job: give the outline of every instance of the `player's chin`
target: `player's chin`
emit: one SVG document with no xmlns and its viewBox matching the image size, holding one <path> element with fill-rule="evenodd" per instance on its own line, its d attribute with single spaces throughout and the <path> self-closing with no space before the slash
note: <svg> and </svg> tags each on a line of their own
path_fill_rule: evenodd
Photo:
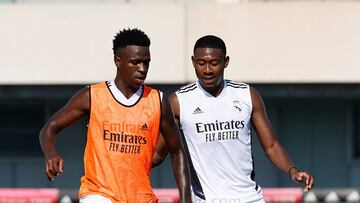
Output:
<svg viewBox="0 0 360 203">
<path fill-rule="evenodd" d="M 144 79 L 142 78 L 136 78 L 135 80 L 135 84 L 138 86 L 140 86 L 144 84 L 145 81 L 145 77 Z"/>
<path fill-rule="evenodd" d="M 215 80 L 202 80 L 200 81 L 202 86 L 206 88 L 212 88 L 216 86 L 216 84 Z"/>
</svg>

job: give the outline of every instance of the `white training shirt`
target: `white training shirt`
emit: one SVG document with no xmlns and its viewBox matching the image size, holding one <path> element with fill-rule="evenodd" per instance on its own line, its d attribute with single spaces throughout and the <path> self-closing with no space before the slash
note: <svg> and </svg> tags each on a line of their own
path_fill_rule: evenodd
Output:
<svg viewBox="0 0 360 203">
<path fill-rule="evenodd" d="M 206 200 L 206 202 L 223 201 L 234 201 L 238 200 L 242 202 L 262 200 L 262 193 L 260 188 L 254 180 L 254 171 L 251 147 L 251 124 L 252 104 L 249 85 L 248 84 L 225 80 L 222 92 L 216 97 L 212 96 L 201 87 L 198 81 L 185 86 L 179 89 L 176 93 L 179 102 L 180 112 L 180 128 L 185 139 L 185 149 L 190 155 L 191 185 L 194 193 L 199 197 Z"/>
</svg>

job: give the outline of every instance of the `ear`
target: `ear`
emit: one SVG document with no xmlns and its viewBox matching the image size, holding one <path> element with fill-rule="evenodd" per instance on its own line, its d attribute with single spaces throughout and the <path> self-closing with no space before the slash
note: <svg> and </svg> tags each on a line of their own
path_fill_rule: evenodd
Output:
<svg viewBox="0 0 360 203">
<path fill-rule="evenodd" d="M 225 59 L 225 63 L 224 67 L 225 69 L 228 65 L 230 59 L 229 56 L 226 56 Z"/>
<path fill-rule="evenodd" d="M 116 56 L 114 56 L 114 62 L 117 67 L 120 65 L 120 57 Z"/>
<path fill-rule="evenodd" d="M 191 56 L 192 63 L 195 68 L 195 60 L 194 56 Z"/>
</svg>

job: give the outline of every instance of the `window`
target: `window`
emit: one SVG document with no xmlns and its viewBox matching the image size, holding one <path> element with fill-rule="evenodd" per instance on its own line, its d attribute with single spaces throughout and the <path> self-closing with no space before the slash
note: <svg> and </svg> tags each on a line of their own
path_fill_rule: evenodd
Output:
<svg viewBox="0 0 360 203">
<path fill-rule="evenodd" d="M 353 113 L 353 150 L 353 157 L 356 158 L 360 158 L 360 101 L 356 101 L 354 106 Z"/>
<path fill-rule="evenodd" d="M 0 107 L 0 157 L 29 156 L 39 156 L 41 153 L 38 136 L 42 126 L 44 123 L 44 108 L 40 106 L 29 105 L 25 106 L 17 104 L 13 104 L 11 105 L 7 104 Z"/>
</svg>

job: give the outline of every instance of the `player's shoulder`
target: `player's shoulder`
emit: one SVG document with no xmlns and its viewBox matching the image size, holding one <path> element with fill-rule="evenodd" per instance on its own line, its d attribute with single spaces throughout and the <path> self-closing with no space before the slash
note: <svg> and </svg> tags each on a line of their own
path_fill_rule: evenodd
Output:
<svg viewBox="0 0 360 203">
<path fill-rule="evenodd" d="M 250 85 L 243 82 L 236 81 L 232 80 L 226 80 L 226 84 L 228 88 L 229 87 L 237 89 L 250 89 Z"/>
<path fill-rule="evenodd" d="M 197 89 L 198 88 L 196 82 L 191 82 L 193 83 L 190 83 L 179 88 L 176 92 L 176 94 L 183 94 L 190 93 Z"/>
<path fill-rule="evenodd" d="M 154 95 L 158 95 L 159 97 L 161 102 L 163 99 L 163 93 L 160 89 L 144 84 L 143 87 L 143 96 L 146 95 L 152 94 Z"/>
<path fill-rule="evenodd" d="M 101 82 L 90 84 L 88 86 L 89 88 L 94 89 L 98 89 L 107 88 L 108 86 L 112 86 L 111 85 L 110 81 L 103 81 L 105 82 Z"/>
</svg>

